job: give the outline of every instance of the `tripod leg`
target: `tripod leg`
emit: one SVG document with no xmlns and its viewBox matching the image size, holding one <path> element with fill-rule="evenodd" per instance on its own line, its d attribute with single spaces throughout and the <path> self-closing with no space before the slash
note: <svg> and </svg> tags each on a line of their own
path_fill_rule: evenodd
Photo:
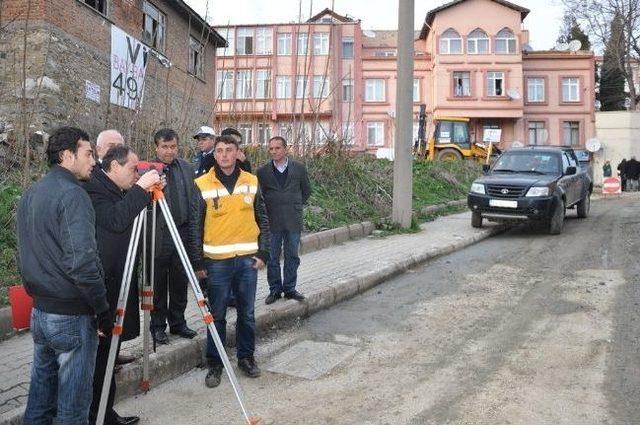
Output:
<svg viewBox="0 0 640 425">
<path fill-rule="evenodd" d="M 116 316 L 111 338 L 111 342 L 99 405 L 96 421 L 96 425 L 103 425 L 106 413 L 106 409 L 113 372 L 120 336 L 122 332 L 125 312 L 133 270 L 135 265 L 135 259 L 142 226 L 142 216 L 147 212 L 145 208 L 136 218 L 133 224 L 131 237 L 129 243 L 123 276 L 122 278 L 116 312 Z"/>
<path fill-rule="evenodd" d="M 156 238 L 157 210 L 157 201 L 155 198 L 152 205 L 151 239 L 150 269 L 150 281 L 149 286 L 152 293 L 150 299 L 150 303 L 151 307 L 149 311 L 149 317 L 150 315 L 150 311 L 153 310 L 153 294 L 155 283 L 155 260 Z M 153 347 L 153 352 L 156 353 L 156 342 L 155 337 L 152 337 Z M 149 320 L 149 327 L 150 325 L 150 318 Z M 150 328 L 149 331 L 150 334 Z"/>
<path fill-rule="evenodd" d="M 234 371 L 231 365 L 219 335 L 213 323 L 214 320 L 208 309 L 196 275 L 190 263 L 185 249 L 172 217 L 165 198 L 161 197 L 158 201 L 180 259 L 187 275 L 201 313 L 209 331 L 210 332 L 232 386 L 237 400 L 241 408 L 243 414 L 248 424 L 253 424 L 257 423 L 257 419 L 249 416 L 244 404 L 241 390 Z"/>
<path fill-rule="evenodd" d="M 143 312 L 143 376 L 140 385 L 140 389 L 145 392 L 149 391 L 150 387 L 149 372 L 149 359 L 150 337 L 150 312 L 153 307 L 153 292 L 150 284 L 147 265 L 148 265 L 147 250 L 148 245 L 147 240 L 147 232 L 148 216 L 145 211 L 143 218 L 143 251 L 142 255 L 143 261 L 143 273 L 142 298 L 141 308 Z"/>
</svg>

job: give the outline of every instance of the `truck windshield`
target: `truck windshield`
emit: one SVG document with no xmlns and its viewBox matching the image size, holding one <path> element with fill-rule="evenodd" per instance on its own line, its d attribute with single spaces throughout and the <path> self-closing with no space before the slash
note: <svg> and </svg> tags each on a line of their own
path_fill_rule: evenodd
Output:
<svg viewBox="0 0 640 425">
<path fill-rule="evenodd" d="M 500 157 L 496 162 L 493 168 L 493 172 L 514 172 L 540 174 L 561 174 L 561 169 L 558 155 L 549 153 L 529 152 L 507 152 Z"/>
</svg>

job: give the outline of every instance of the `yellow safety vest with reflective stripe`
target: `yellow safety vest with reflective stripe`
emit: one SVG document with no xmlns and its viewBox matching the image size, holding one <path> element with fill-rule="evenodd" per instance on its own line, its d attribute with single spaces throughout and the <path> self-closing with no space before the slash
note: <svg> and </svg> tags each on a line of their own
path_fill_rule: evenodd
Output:
<svg viewBox="0 0 640 425">
<path fill-rule="evenodd" d="M 260 231 L 255 219 L 254 208 L 254 202 L 258 187 L 258 181 L 256 176 L 241 170 L 233 192 L 229 193 L 223 184 L 217 179 L 214 167 L 209 172 L 198 178 L 195 181 L 206 204 L 206 210 L 204 219 L 203 252 L 206 258 L 218 260 L 232 258 L 236 256 L 255 254 L 258 250 L 258 238 Z"/>
</svg>

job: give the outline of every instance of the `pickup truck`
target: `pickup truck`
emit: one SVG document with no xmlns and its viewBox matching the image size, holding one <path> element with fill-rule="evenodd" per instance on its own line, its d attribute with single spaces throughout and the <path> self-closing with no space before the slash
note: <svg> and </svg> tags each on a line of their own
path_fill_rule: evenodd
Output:
<svg viewBox="0 0 640 425">
<path fill-rule="evenodd" d="M 503 153 L 495 162 L 492 167 L 484 166 L 485 175 L 477 179 L 472 183 L 467 202 L 472 214 L 471 223 L 472 227 L 482 227 L 483 219 L 501 222 L 537 222 L 545 225 L 550 234 L 561 234 L 567 208 L 576 208 L 578 217 L 583 218 L 587 217 L 590 207 L 590 197 L 593 187 L 591 178 L 579 164 L 573 149 L 547 146 L 540 146 L 511 149 Z"/>
</svg>

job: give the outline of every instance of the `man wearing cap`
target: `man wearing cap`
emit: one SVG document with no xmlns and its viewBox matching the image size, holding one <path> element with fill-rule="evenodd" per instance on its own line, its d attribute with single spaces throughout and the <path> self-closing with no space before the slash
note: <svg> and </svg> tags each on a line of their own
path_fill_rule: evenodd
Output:
<svg viewBox="0 0 640 425">
<path fill-rule="evenodd" d="M 215 165 L 215 159 L 213 153 L 213 149 L 216 137 L 213 128 L 206 126 L 201 126 L 196 131 L 193 137 L 197 140 L 197 147 L 199 152 L 194 161 L 195 177 L 199 177 L 208 172 Z M 251 164 L 242 151 L 239 150 L 236 165 L 244 171 L 251 172 Z M 227 128 L 222 131 L 222 135 L 232 135 L 239 145 L 241 142 L 241 134 L 235 129 L 231 128 Z"/>
</svg>

